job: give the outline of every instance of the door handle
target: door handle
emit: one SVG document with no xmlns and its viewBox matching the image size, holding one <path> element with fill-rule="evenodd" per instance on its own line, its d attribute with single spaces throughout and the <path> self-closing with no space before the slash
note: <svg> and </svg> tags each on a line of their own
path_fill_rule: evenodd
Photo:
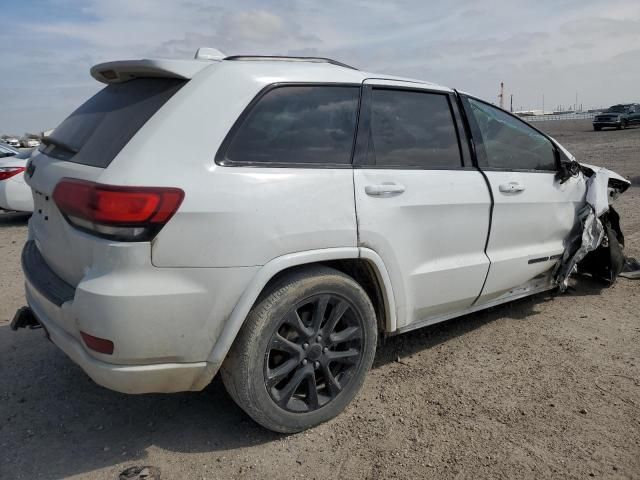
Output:
<svg viewBox="0 0 640 480">
<path fill-rule="evenodd" d="M 405 191 L 405 186 L 403 185 L 392 183 L 384 183 L 377 185 L 369 185 L 365 186 L 365 193 L 370 196 L 389 196 L 401 194 Z"/>
<path fill-rule="evenodd" d="M 499 185 L 499 190 L 500 192 L 509 194 L 512 193 L 518 193 L 524 191 L 525 189 L 524 185 L 523 185 L 519 182 L 511 182 Z"/>
</svg>

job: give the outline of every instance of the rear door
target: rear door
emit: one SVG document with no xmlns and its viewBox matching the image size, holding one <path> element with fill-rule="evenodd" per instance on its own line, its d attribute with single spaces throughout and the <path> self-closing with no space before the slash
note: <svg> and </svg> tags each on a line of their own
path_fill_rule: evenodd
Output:
<svg viewBox="0 0 640 480">
<path fill-rule="evenodd" d="M 38 154 L 30 159 L 25 178 L 33 191 L 34 201 L 34 212 L 30 220 L 30 233 L 47 263 L 66 283 L 76 286 L 92 263 L 93 247 L 96 242 L 104 241 L 78 231 L 67 222 L 56 207 L 52 199 L 53 190 L 60 180 L 65 177 L 96 181 L 127 143 L 150 118 L 184 85 L 185 81 L 171 78 L 144 78 L 121 83 L 108 85 L 76 110 L 56 128 L 50 136 L 44 138 Z"/>
<path fill-rule="evenodd" d="M 366 80 L 364 89 L 354 168 L 354 179 L 360 246 L 372 249 L 381 256 L 391 276 L 397 308 L 399 328 L 469 307 L 480 293 L 489 265 L 484 249 L 489 227 L 490 195 L 482 174 L 472 166 L 468 146 L 462 128 L 453 92 L 426 88 L 414 83 L 379 80 Z"/>
<path fill-rule="evenodd" d="M 479 304 L 501 296 L 541 275 L 549 272 L 565 249 L 572 229 L 577 228 L 577 211 L 584 203 L 586 189 L 584 179 L 581 175 L 570 178 L 561 184 L 556 175 L 559 157 L 556 147 L 548 138 L 517 117 L 477 99 L 463 96 L 462 100 L 473 136 L 478 162 L 489 181 L 494 201 L 490 234 L 486 251 L 491 264 Z"/>
</svg>

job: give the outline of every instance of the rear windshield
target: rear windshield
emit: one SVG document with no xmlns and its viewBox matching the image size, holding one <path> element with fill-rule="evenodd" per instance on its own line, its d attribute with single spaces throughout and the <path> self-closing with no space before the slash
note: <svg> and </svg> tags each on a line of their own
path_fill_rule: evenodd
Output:
<svg viewBox="0 0 640 480">
<path fill-rule="evenodd" d="M 185 80 L 166 78 L 143 78 L 117 84 L 111 84 L 100 91 L 76 110 L 55 129 L 51 136 L 44 138 L 42 149 L 46 154 L 60 159 L 91 166 L 106 168 L 133 136 L 186 82 Z"/>
</svg>

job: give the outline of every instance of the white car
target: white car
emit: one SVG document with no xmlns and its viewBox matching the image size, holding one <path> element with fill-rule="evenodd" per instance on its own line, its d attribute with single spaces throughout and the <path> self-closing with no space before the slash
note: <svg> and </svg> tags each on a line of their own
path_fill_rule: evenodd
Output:
<svg viewBox="0 0 640 480">
<path fill-rule="evenodd" d="M 586 176 L 580 171 L 562 175 L 573 162 L 551 139 L 514 116 L 476 98 L 431 83 L 363 72 L 331 60 L 310 58 L 226 57 L 209 52 L 192 60 L 122 60 L 93 66 L 90 74 L 107 86 L 69 116 L 43 143 L 28 165 L 27 180 L 34 192 L 35 207 L 22 257 L 28 306 L 17 312 L 12 328 L 40 322 L 51 340 L 99 384 L 124 393 L 201 391 L 219 371 L 231 396 L 258 424 L 283 433 L 309 428 L 337 415 L 355 397 L 374 358 L 378 335 L 398 334 L 555 287 L 552 271 L 578 221 L 577 209 L 585 204 Z M 629 183 L 612 173 L 614 182 L 623 191 Z M 188 150 L 175 138 L 195 138 Z"/>
<path fill-rule="evenodd" d="M 40 141 L 38 139 L 34 138 L 25 138 L 21 139 L 20 143 L 23 148 L 34 148 L 39 146 L 40 145 Z"/>
<path fill-rule="evenodd" d="M 18 138 L 13 137 L 9 137 L 2 140 L 5 144 L 6 144 L 13 147 L 18 148 L 20 147 L 20 142 Z"/>
<path fill-rule="evenodd" d="M 33 200 L 31 188 L 25 183 L 24 176 L 28 159 L 32 151 L 19 151 L 11 147 L 0 145 L 0 210 L 4 210 L 30 212 L 33 210 Z"/>
</svg>

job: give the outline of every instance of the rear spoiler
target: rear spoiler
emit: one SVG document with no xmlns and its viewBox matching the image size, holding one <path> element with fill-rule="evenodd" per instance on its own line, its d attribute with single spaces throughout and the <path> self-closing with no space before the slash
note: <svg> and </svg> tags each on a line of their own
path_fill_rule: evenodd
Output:
<svg viewBox="0 0 640 480">
<path fill-rule="evenodd" d="M 122 83 L 137 78 L 145 78 L 154 77 L 167 78 L 190 79 L 200 71 L 208 66 L 212 65 L 211 61 L 191 60 L 149 59 L 140 59 L 138 60 L 128 60 L 108 62 L 95 65 L 90 70 L 91 75 L 97 80 L 105 84 L 116 83 Z"/>
</svg>

